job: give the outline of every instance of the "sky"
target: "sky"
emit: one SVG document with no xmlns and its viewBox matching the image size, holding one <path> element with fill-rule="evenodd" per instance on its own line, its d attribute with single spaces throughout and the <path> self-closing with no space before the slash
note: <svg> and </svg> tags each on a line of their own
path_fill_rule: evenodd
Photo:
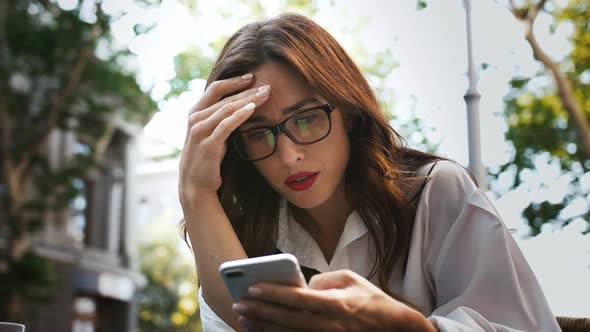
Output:
<svg viewBox="0 0 590 332">
<path fill-rule="evenodd" d="M 439 153 L 467 166 L 468 159 L 466 106 L 463 97 L 467 89 L 467 50 L 463 1 L 445 0 L 430 1 L 428 9 L 416 11 L 416 1 L 340 0 L 332 7 L 329 0 L 320 0 L 320 9 L 314 20 L 332 33 L 345 48 L 354 47 L 346 32 L 361 18 L 367 19 L 362 41 L 368 51 L 391 49 L 399 65 L 386 80 L 386 87 L 395 91 L 396 101 L 390 110 L 403 119 L 411 116 L 411 110 L 434 130 L 427 135 L 433 142 L 440 142 Z M 521 188 L 498 197 L 489 194 L 508 227 L 518 230 L 515 237 L 536 274 L 555 313 L 587 317 L 590 304 L 590 237 L 579 233 L 587 226 L 581 219 L 562 230 L 547 224 L 542 234 L 532 239 L 521 236 L 528 230 L 520 215 L 531 200 L 559 200 L 567 190 L 567 179 L 560 178 L 557 165 L 549 163 L 548 158 L 540 157 L 535 161 L 540 171 L 535 174 L 528 174 Z M 216 36 L 230 34 L 248 20 L 247 8 L 232 0 L 198 1 L 199 21 L 175 0 L 164 0 L 158 10 L 145 10 L 134 6 L 132 0 L 105 0 L 103 10 L 115 13 L 124 8 L 128 12 L 112 25 L 116 45 L 130 48 L 138 57 L 136 67 L 141 85 L 152 90 L 152 97 L 158 101 L 170 89 L 166 81 L 175 76 L 173 57 L 192 44 L 204 49 Z M 504 141 L 505 121 L 499 114 L 503 105 L 502 99 L 508 91 L 508 82 L 515 74 L 530 75 L 542 67 L 532 59 L 532 52 L 523 37 L 523 26 L 515 20 L 502 1 L 472 0 L 472 23 L 475 66 L 478 70 L 477 90 L 481 93 L 480 110 L 482 162 L 489 167 L 502 164 L 510 159 L 511 147 Z M 161 110 L 145 128 L 144 135 L 150 143 L 144 154 L 155 154 L 155 141 L 181 148 L 184 141 L 187 113 L 203 92 L 204 82 L 196 79 L 191 85 L 192 89 L 176 99 L 158 102 Z M 540 44 L 552 58 L 559 61 L 572 49 L 567 37 L 573 30 L 568 24 L 558 25 L 555 35 L 547 32 L 552 17 L 541 13 L 534 28 Z M 149 35 L 137 37 L 133 35 L 133 24 L 140 22 L 149 23 L 153 21 L 159 23 Z M 279 14 L 280 0 L 261 0 L 268 16 Z M 231 7 L 234 18 L 228 21 L 216 13 Z M 62 7 L 75 7 L 76 0 L 58 0 Z M 547 189 L 531 192 L 526 189 L 537 187 L 541 183 L 548 184 Z M 500 178 L 499 189 L 506 185 L 508 178 Z M 170 192 L 175 194 L 176 182 L 170 181 Z M 590 188 L 590 174 L 586 174 L 584 181 Z M 583 209 L 588 203 L 581 199 L 578 208 Z M 486 63 L 488 68 L 482 71 L 481 63 Z M 567 1 L 559 0 L 556 5 L 562 5 Z"/>
</svg>

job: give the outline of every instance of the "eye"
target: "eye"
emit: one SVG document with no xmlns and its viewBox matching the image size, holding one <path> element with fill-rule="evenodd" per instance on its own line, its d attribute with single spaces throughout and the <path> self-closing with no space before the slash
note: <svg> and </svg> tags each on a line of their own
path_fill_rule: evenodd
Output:
<svg viewBox="0 0 590 332">
<path fill-rule="evenodd" d="M 270 131 L 266 129 L 263 129 L 259 130 L 255 130 L 249 131 L 246 135 L 246 140 L 250 141 L 251 142 L 257 142 L 261 141 L 266 140 L 268 135 L 269 135 Z"/>
<path fill-rule="evenodd" d="M 317 117 L 317 115 L 313 114 L 307 114 L 305 115 L 300 117 L 295 120 L 298 125 L 308 125 L 314 122 L 314 121 Z"/>
</svg>

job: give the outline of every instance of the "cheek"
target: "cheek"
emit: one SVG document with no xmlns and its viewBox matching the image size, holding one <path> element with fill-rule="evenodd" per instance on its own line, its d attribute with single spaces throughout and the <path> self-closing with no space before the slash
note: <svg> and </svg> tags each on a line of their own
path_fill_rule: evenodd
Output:
<svg viewBox="0 0 590 332">
<path fill-rule="evenodd" d="M 271 158 L 261 161 L 254 163 L 255 167 L 259 173 L 265 178 L 268 184 L 276 190 L 276 186 L 275 186 L 277 179 L 280 175 L 279 168 L 276 164 L 272 162 L 272 155 Z"/>
<path fill-rule="evenodd" d="M 332 155 L 335 162 L 335 167 L 339 172 L 343 171 L 346 167 L 348 163 L 350 156 L 350 149 L 348 137 L 344 133 L 338 137 L 337 142 L 333 143 L 336 148 L 332 148 Z"/>
</svg>

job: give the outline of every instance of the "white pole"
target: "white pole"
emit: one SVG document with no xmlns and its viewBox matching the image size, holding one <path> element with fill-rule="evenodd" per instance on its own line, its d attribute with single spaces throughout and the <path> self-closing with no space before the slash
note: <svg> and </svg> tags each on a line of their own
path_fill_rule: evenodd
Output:
<svg viewBox="0 0 590 332">
<path fill-rule="evenodd" d="M 469 86 L 464 97 L 467 107 L 468 132 L 469 154 L 469 169 L 475 177 L 479 185 L 482 190 L 487 190 L 487 173 L 483 165 L 481 155 L 480 129 L 479 110 L 479 103 L 481 96 L 476 87 L 478 78 L 473 65 L 472 37 L 471 26 L 471 0 L 463 0 L 464 6 L 466 13 L 467 42 L 468 58 L 468 74 Z"/>
</svg>

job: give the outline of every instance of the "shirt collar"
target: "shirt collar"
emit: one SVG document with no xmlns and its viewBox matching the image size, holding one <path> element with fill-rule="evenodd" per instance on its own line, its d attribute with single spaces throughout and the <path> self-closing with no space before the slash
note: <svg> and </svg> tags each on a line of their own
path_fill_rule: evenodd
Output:
<svg viewBox="0 0 590 332">
<path fill-rule="evenodd" d="M 283 199 L 280 203 L 277 247 L 281 252 L 293 254 L 298 260 L 301 265 L 315 269 L 321 272 L 326 272 L 331 270 L 330 266 L 318 245 L 310 234 L 298 223 L 295 220 L 288 210 L 288 205 L 287 201 Z M 344 253 L 347 246 L 367 233 L 367 228 L 357 211 L 353 211 L 349 217 L 348 217 L 333 256 L 332 261 L 339 255 Z"/>
</svg>

